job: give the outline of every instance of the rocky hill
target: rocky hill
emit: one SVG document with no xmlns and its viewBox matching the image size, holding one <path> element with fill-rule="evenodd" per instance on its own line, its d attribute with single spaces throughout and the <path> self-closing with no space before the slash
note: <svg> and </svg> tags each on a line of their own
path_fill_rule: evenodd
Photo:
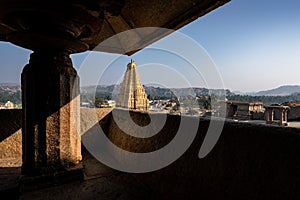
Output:
<svg viewBox="0 0 300 200">
<path fill-rule="evenodd" d="M 0 83 L 0 92 L 16 93 L 21 91 L 21 86 L 19 84 L 15 83 Z"/>
<path fill-rule="evenodd" d="M 4 103 L 8 101 L 11 101 L 17 104 L 20 104 L 21 102 L 21 88 L 19 84 L 13 83 L 0 83 L 0 103 Z"/>
<path fill-rule="evenodd" d="M 231 90 L 226 90 L 216 89 L 210 90 L 206 88 L 165 88 L 146 85 L 144 85 L 145 90 L 147 94 L 148 95 L 152 98 L 168 98 L 188 96 L 205 96 L 210 94 L 223 95 L 226 93 L 226 95 L 230 95 L 234 94 L 229 91 Z M 102 98 L 106 97 L 104 96 L 109 96 L 115 98 L 117 94 L 118 94 L 120 89 L 120 85 L 110 85 L 108 86 L 87 86 L 81 87 L 81 93 L 82 95 L 86 95 L 95 94 L 95 96 Z"/>
<path fill-rule="evenodd" d="M 277 88 L 263 91 L 260 91 L 256 93 L 251 94 L 254 96 L 285 96 L 290 95 L 296 93 L 300 93 L 300 85 L 284 85 L 286 86 L 281 86 Z"/>
</svg>

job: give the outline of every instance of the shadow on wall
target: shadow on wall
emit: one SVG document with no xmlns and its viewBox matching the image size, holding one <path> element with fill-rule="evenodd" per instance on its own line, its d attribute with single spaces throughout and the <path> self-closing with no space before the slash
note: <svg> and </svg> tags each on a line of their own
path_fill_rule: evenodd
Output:
<svg viewBox="0 0 300 200">
<path fill-rule="evenodd" d="M 22 110 L 20 109 L 5 109 L 0 111 L 0 142 L 2 142 L 16 132 L 21 129 L 22 123 L 21 125 Z"/>
<path fill-rule="evenodd" d="M 206 119 L 201 119 L 196 137 L 188 150 L 176 161 L 170 165 L 158 171 L 147 173 L 133 174 L 139 181 L 144 184 L 154 192 L 161 195 L 162 199 L 194 199 L 194 197 L 200 197 L 203 199 L 271 199 L 297 199 L 300 195 L 299 187 L 300 185 L 300 129 L 288 127 L 281 127 L 253 124 L 244 124 L 236 122 L 226 122 L 220 138 L 214 148 L 205 158 L 199 159 L 198 154 L 209 125 L 210 121 Z M 113 115 L 111 113 L 102 119 L 107 122 L 102 127 L 109 139 L 120 148 L 133 152 L 150 152 L 158 149 L 169 143 L 175 136 L 182 116 L 168 115 L 167 122 L 163 128 L 158 134 L 146 139 L 133 137 L 127 134 L 118 127 Z M 145 114 L 131 111 L 130 116 L 133 121 L 142 125 L 147 123 L 149 116 Z M 128 112 L 120 110 L 117 118 L 123 118 L 123 123 L 127 123 L 126 115 L 121 112 Z M 150 117 L 160 117 L 157 113 Z M 83 138 L 88 137 L 88 134 L 81 137 Z"/>
<path fill-rule="evenodd" d="M 299 188 L 300 184 L 300 129 L 288 127 L 282 127 L 234 122 L 226 122 L 220 138 L 214 148 L 205 158 L 199 159 L 198 154 L 210 122 L 208 119 L 201 119 L 199 123 L 199 128 L 195 139 L 187 151 L 176 161 L 170 165 L 157 171 L 147 173 L 133 174 L 131 175 L 152 192 L 156 194 L 160 194 L 161 199 L 194 199 L 197 197 L 203 199 L 298 199 L 300 192 Z M 91 119 L 90 109 L 81 109 L 82 117 L 81 115 L 82 130 L 86 131 L 100 125 L 109 139 L 120 148 L 133 152 L 150 152 L 159 149 L 165 145 L 170 143 L 175 136 L 182 116 L 168 115 L 164 126 L 160 132 L 148 139 L 144 139 L 131 136 L 127 134 L 118 127 L 115 117 L 109 109 L 96 109 L 95 119 Z M 1 135 L 1 140 L 0 149 L 8 137 L 16 132 L 20 135 L 18 130 L 21 120 L 11 120 L 15 122 L 9 122 L 9 118 L 13 119 L 21 118 L 21 111 L 4 111 L 5 113 L 0 112 L 1 120 L 0 129 L 2 135 L 3 127 L 8 127 L 7 122 L 16 128 L 7 128 L 9 134 L 5 137 Z M 119 110 L 117 116 L 125 125 L 131 119 L 141 126 L 146 126 L 149 122 L 149 116 L 151 116 L 151 120 L 160 119 L 160 114 L 150 114 L 135 112 L 130 112 L 130 119 L 125 114 L 126 111 Z M 81 138 L 85 139 L 90 136 L 84 132 Z M 1 154 L 5 149 L 1 149 Z M 21 142 L 15 141 L 17 143 L 21 144 Z"/>
<path fill-rule="evenodd" d="M 0 113 L 0 159 L 15 158 L 19 158 L 21 161 L 22 153 L 22 134 L 21 130 L 22 124 L 22 110 L 20 109 L 7 109 L 5 110 L 1 110 Z"/>
</svg>

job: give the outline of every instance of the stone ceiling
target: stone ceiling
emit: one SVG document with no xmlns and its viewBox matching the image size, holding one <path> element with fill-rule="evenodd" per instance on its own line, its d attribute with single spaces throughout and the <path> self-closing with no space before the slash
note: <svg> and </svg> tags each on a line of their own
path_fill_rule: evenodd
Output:
<svg viewBox="0 0 300 200">
<path fill-rule="evenodd" d="M 108 46 L 94 49 L 98 44 L 104 41 L 108 38 L 121 32 L 137 28 L 148 27 L 159 27 L 176 30 L 228 2 L 230 0 L 125 0 L 121 1 L 113 0 L 68 0 L 64 1 L 46 0 L 41 1 L 33 0 L 21 1 L 23 0 L 0 0 L 0 40 L 4 41 L 8 41 L 23 47 L 34 50 L 49 45 L 57 44 L 75 46 L 72 50 L 77 48 L 74 52 L 78 51 L 91 50 L 125 54 L 130 54 L 134 53 L 123 48 L 123 43 L 132 42 L 137 43 L 136 47 L 140 49 L 148 45 L 170 33 L 165 31 L 157 31 L 157 29 L 144 29 L 138 32 L 128 40 L 121 40 Z M 64 40 L 56 39 L 58 38 L 64 38 Z"/>
</svg>

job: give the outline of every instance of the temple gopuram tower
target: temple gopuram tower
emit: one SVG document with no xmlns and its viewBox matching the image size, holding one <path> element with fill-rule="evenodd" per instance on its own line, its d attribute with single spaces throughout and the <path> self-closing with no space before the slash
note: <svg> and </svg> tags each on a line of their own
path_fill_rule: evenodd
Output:
<svg viewBox="0 0 300 200">
<path fill-rule="evenodd" d="M 137 66 L 135 62 L 131 60 L 131 62 L 127 64 L 127 69 L 125 73 L 124 79 L 122 83 L 119 95 L 117 101 L 117 107 L 121 107 L 125 108 L 143 110 L 147 110 L 149 107 L 149 100 L 147 99 L 147 95 L 145 92 L 143 85 L 142 85 L 136 68 Z"/>
</svg>

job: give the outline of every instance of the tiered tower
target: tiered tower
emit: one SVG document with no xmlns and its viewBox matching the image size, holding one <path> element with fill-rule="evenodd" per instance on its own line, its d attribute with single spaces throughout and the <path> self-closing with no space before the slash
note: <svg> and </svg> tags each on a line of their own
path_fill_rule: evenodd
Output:
<svg viewBox="0 0 300 200">
<path fill-rule="evenodd" d="M 135 62 L 131 60 L 131 61 L 132 62 L 128 63 L 124 78 L 117 101 L 117 106 L 125 108 L 143 110 L 147 110 L 149 107 L 149 100 L 147 99 L 147 95 L 145 92 L 143 85 L 142 85 L 136 68 L 137 66 Z"/>
</svg>

